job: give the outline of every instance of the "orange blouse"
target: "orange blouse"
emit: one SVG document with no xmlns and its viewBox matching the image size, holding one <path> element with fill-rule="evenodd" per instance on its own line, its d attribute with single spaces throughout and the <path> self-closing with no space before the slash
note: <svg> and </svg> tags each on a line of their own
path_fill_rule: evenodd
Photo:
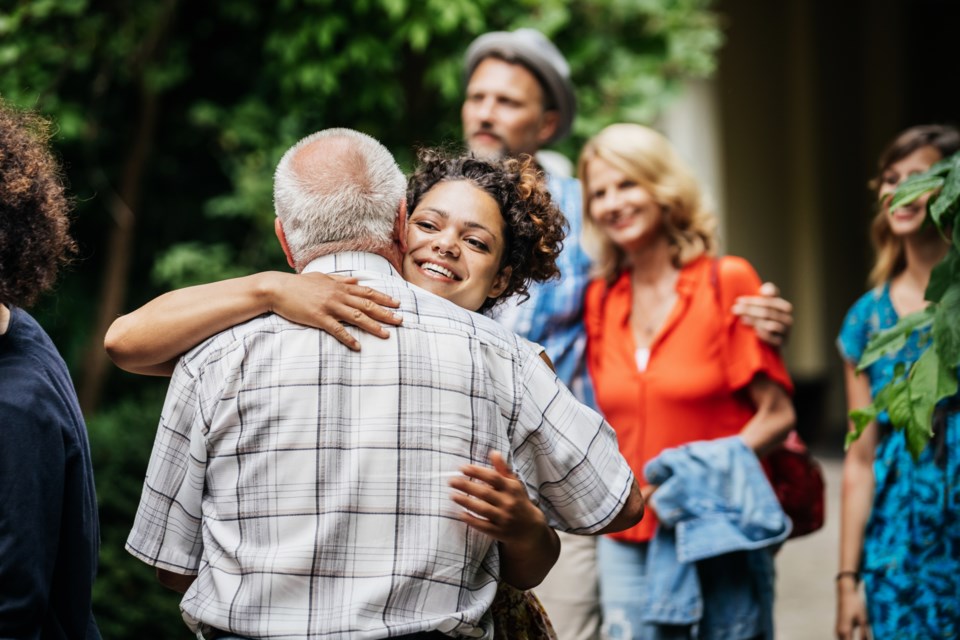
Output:
<svg viewBox="0 0 960 640">
<path fill-rule="evenodd" d="M 642 472 L 645 463 L 665 449 L 700 440 L 708 440 L 738 434 L 756 411 L 745 389 L 757 374 L 763 373 L 792 393 L 792 384 L 778 351 L 761 342 L 752 328 L 738 321 L 730 309 L 736 296 L 757 294 L 761 282 L 750 264 L 741 258 L 725 257 L 713 268 L 714 258 L 700 257 L 681 269 L 676 286 L 678 300 L 651 345 L 645 371 L 638 371 L 635 341 L 629 322 L 632 299 L 630 273 L 626 270 L 609 289 L 603 281 L 594 280 L 588 288 L 585 306 L 588 366 L 594 385 L 598 406 L 617 433 L 620 449 L 641 485 L 645 484 Z M 640 542 L 652 539 L 657 519 L 650 509 L 638 525 L 610 536 L 621 541 Z"/>
</svg>

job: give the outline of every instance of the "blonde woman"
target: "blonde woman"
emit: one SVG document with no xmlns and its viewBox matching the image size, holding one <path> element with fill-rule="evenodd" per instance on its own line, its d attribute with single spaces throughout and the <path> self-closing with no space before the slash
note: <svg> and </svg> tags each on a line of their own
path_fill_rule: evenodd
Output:
<svg viewBox="0 0 960 640">
<path fill-rule="evenodd" d="M 956 396 L 940 405 L 934 413 L 934 441 L 915 462 L 906 448 L 903 432 L 894 432 L 885 413 L 867 428 L 846 454 L 843 475 L 839 573 L 836 577 L 838 600 L 836 635 L 842 640 L 858 637 L 893 638 L 955 638 L 960 636 L 960 481 L 960 427 L 957 410 L 960 405 Z M 913 127 L 901 133 L 880 156 L 878 177 L 872 185 L 880 203 L 871 229 L 877 258 L 869 279 L 873 287 L 850 308 L 837 341 L 844 362 L 847 399 L 850 410 L 867 406 L 875 393 L 894 377 L 897 364 L 913 364 L 930 344 L 915 332 L 900 351 L 885 356 L 857 376 L 856 367 L 871 336 L 894 325 L 900 317 L 926 307 L 924 295 L 933 268 L 948 251 L 949 245 L 926 220 L 928 196 L 891 212 L 888 200 L 900 182 L 960 149 L 960 133 L 955 128 L 933 125 Z M 859 587 L 862 579 L 866 598 Z"/>
<path fill-rule="evenodd" d="M 767 345 L 730 311 L 737 296 L 756 295 L 761 283 L 750 264 L 739 258 L 714 259 L 716 218 L 705 208 L 698 184 L 663 135 L 641 125 L 619 124 L 607 127 L 586 144 L 579 161 L 579 176 L 584 185 L 584 241 L 595 262 L 596 277 L 587 292 L 588 363 L 599 407 L 616 431 L 621 449 L 654 507 L 637 526 L 599 540 L 598 554 L 605 634 L 618 638 L 756 638 L 771 634 L 773 565 L 771 545 L 786 535 L 787 523 L 767 538 L 729 547 L 694 564 L 676 563 L 666 570 L 677 572 L 697 589 L 659 590 L 665 579 L 658 534 L 671 535 L 670 527 L 658 525 L 658 488 L 644 479 L 645 464 L 670 454 L 675 469 L 692 460 L 726 460 L 731 466 L 700 469 L 683 481 L 717 483 L 743 503 L 764 482 L 756 456 L 781 442 L 794 424 L 790 380 L 778 352 Z M 762 497 L 773 518 L 786 521 L 768 485 Z M 742 477 L 760 478 L 758 483 L 740 483 Z M 700 526 L 689 518 L 684 526 Z M 691 505 L 670 503 L 681 510 Z"/>
</svg>

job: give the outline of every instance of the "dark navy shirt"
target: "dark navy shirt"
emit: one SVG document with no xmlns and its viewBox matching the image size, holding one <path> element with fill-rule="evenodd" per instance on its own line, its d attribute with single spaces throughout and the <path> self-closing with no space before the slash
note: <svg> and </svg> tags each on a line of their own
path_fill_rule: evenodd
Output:
<svg viewBox="0 0 960 640">
<path fill-rule="evenodd" d="M 0 638 L 56 640 L 65 639 L 91 640 L 100 638 L 91 610 L 92 585 L 96 571 L 99 542 L 98 516 L 88 438 L 73 385 L 63 361 L 48 336 L 28 313 L 13 307 L 7 333 L 0 335 Z"/>
</svg>

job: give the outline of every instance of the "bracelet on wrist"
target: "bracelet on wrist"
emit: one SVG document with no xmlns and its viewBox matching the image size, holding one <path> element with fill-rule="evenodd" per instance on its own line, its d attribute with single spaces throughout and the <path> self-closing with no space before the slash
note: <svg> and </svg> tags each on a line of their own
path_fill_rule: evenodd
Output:
<svg viewBox="0 0 960 640">
<path fill-rule="evenodd" d="M 860 580 L 860 575 L 858 571 L 839 571 L 835 577 L 835 581 L 838 582 L 844 578 L 852 578 L 855 584 L 859 584 Z"/>
</svg>

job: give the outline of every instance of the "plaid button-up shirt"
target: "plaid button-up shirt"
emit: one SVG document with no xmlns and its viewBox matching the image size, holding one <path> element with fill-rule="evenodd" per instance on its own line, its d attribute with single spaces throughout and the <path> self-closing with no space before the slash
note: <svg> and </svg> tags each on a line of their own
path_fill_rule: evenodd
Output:
<svg viewBox="0 0 960 640">
<path fill-rule="evenodd" d="M 182 357 L 171 381 L 128 550 L 149 564 L 182 574 L 199 574 L 180 605 L 193 629 L 206 625 L 256 638 L 379 638 L 434 629 L 468 637 L 492 637 L 486 613 L 493 599 L 500 564 L 495 541 L 461 523 L 447 483 L 464 463 L 486 464 L 491 450 L 504 452 L 553 527 L 576 532 L 592 532 L 606 525 L 623 506 L 633 479 L 610 428 L 597 414 L 580 404 L 526 343 L 491 320 L 469 312 L 403 281 L 384 259 L 369 254 L 347 253 L 317 259 L 308 269 L 350 274 L 400 300 L 403 322 L 386 341 L 356 332 L 363 348 L 359 353 L 349 351 L 324 333 L 267 314 L 219 334 Z"/>
</svg>

